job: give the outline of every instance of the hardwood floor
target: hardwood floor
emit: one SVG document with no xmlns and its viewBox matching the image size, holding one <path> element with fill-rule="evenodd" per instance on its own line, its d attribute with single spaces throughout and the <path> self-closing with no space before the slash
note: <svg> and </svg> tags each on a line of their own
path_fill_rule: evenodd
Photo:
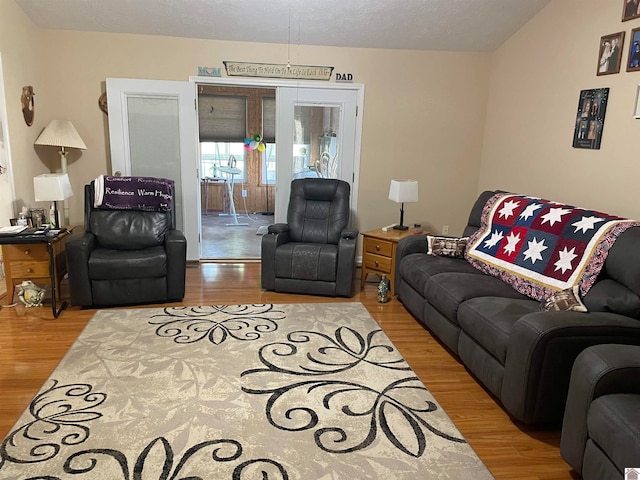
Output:
<svg viewBox="0 0 640 480">
<path fill-rule="evenodd" d="M 260 265 L 256 263 L 243 264 L 201 264 L 187 269 L 187 291 L 183 302 L 171 306 L 249 303 L 293 303 L 361 301 L 377 321 L 449 415 L 464 436 L 497 479 L 534 480 L 574 479 L 579 478 L 561 458 L 559 452 L 560 432 L 528 428 L 514 424 L 499 405 L 470 375 L 461 364 L 408 313 L 396 298 L 384 305 L 376 302 L 376 284 L 368 284 L 351 299 L 338 299 L 266 292 L 260 289 Z M 58 319 L 53 319 L 49 306 L 29 309 L 21 307 L 0 309 L 0 438 L 4 437 L 95 312 L 69 306 Z"/>
</svg>

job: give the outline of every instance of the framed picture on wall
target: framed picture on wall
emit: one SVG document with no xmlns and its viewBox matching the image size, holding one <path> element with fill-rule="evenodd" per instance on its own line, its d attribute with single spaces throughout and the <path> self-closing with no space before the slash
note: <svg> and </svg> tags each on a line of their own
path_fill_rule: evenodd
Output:
<svg viewBox="0 0 640 480">
<path fill-rule="evenodd" d="M 579 98 L 573 141 L 573 148 L 594 149 L 600 149 L 609 92 L 609 88 L 598 88 L 600 89 L 581 90 Z"/>
<path fill-rule="evenodd" d="M 598 62 L 597 75 L 603 75 L 619 73 L 621 64 L 625 32 L 623 31 L 601 37 L 598 55 Z"/>
<path fill-rule="evenodd" d="M 623 0 L 623 6 L 622 21 L 625 21 L 640 17 L 640 0 Z"/>
<path fill-rule="evenodd" d="M 628 57 L 627 68 L 626 70 L 629 72 L 634 71 L 640 71 L 640 28 L 636 28 L 631 31 L 630 45 Z"/>
</svg>

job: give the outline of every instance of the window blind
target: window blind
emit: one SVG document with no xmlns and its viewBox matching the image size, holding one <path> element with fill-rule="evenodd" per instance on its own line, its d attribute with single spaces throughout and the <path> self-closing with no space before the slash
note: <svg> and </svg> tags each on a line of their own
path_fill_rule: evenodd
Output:
<svg viewBox="0 0 640 480">
<path fill-rule="evenodd" d="M 263 97 L 262 101 L 263 111 L 263 117 L 262 115 L 263 123 L 263 138 L 264 142 L 269 143 L 275 143 L 275 129 L 276 105 L 275 98 L 269 97 Z"/>
<path fill-rule="evenodd" d="M 214 95 L 206 94 L 199 94 L 198 99 L 199 135 L 201 142 L 243 142 L 246 136 L 247 124 L 247 97 L 237 96 Z"/>
</svg>

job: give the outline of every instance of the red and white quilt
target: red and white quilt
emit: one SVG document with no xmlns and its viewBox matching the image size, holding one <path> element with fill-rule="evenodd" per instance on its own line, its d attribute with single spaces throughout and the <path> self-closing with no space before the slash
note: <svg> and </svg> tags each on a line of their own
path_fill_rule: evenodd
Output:
<svg viewBox="0 0 640 480">
<path fill-rule="evenodd" d="M 483 210 L 481 227 L 470 239 L 464 256 L 475 267 L 506 282 L 518 291 L 537 300 L 543 300 L 555 292 L 579 285 L 581 294 L 585 294 L 593 284 L 601 270 L 609 250 L 619 235 L 629 227 L 640 226 L 638 222 L 607 214 L 528 196 L 507 194 L 496 194 L 488 201 Z"/>
</svg>

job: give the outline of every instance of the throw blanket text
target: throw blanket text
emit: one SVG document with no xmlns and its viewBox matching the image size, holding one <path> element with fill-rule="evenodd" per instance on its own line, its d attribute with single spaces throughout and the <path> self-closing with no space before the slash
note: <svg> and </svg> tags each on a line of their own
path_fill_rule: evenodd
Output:
<svg viewBox="0 0 640 480">
<path fill-rule="evenodd" d="M 581 295 L 585 294 L 593 284 L 602 268 L 609 250 L 619 235 L 629 227 L 640 225 L 640 223 L 599 212 L 523 195 L 497 194 L 492 197 L 484 207 L 480 229 L 470 239 L 465 256 L 472 265 L 484 272 L 499 278 L 521 293 L 538 300 L 543 300 L 558 291 L 579 285 Z"/>
<path fill-rule="evenodd" d="M 174 181 L 169 179 L 161 178 L 134 176 L 121 177 L 100 175 L 94 182 L 95 197 L 93 207 L 120 210 L 167 211 L 171 210 L 174 187 Z"/>
</svg>

